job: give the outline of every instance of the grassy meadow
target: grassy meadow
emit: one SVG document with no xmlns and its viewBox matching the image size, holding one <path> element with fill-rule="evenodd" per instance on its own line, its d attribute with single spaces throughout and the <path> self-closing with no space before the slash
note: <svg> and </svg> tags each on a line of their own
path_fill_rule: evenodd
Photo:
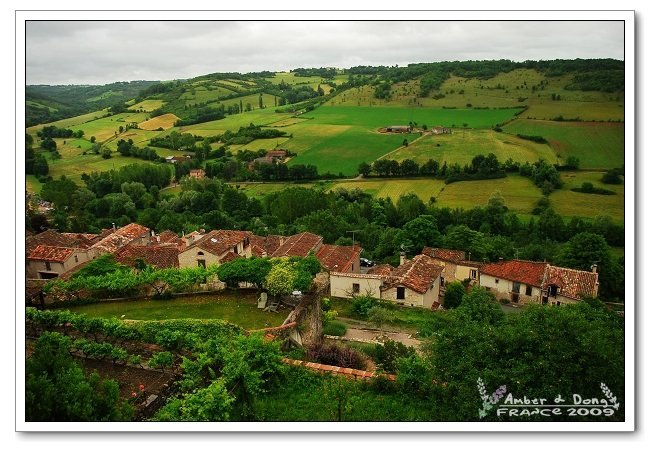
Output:
<svg viewBox="0 0 650 452">
<path fill-rule="evenodd" d="M 504 126 L 504 131 L 513 134 L 535 135 L 544 137 L 559 158 L 565 158 L 569 156 L 574 156 L 580 158 L 580 167 L 584 169 L 608 169 L 622 166 L 624 162 L 624 123 L 576 122 L 565 122 L 518 119 Z"/>
<path fill-rule="evenodd" d="M 490 129 L 476 130 L 461 130 L 455 129 L 452 134 L 436 135 L 427 135 L 411 144 L 383 157 L 399 161 L 410 159 L 420 164 L 430 159 L 437 161 L 441 164 L 446 161 L 448 164 L 455 163 L 462 165 L 470 163 L 473 157 L 480 154 L 494 153 L 500 162 L 505 162 L 509 157 L 518 162 L 534 162 L 541 158 L 554 163 L 558 160 L 552 149 L 547 144 L 541 144 L 502 133 L 498 133 Z"/>
</svg>

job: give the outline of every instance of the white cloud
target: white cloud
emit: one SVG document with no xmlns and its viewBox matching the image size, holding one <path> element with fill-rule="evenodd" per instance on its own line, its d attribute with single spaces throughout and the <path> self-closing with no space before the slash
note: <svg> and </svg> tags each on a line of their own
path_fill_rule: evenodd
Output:
<svg viewBox="0 0 650 452">
<path fill-rule="evenodd" d="M 623 58 L 623 22 L 580 22 L 555 21 L 551 22 L 466 22 L 414 21 L 409 22 L 279 21 L 257 22 L 159 22 L 152 21 L 112 22 L 66 22 L 42 21 L 27 23 L 26 40 L 27 59 L 26 74 L 28 84 L 108 83 L 115 81 L 143 79 L 156 80 L 187 78 L 214 72 L 241 72 L 265 70 L 285 70 L 301 67 L 372 65 L 388 65 L 449 60 L 491 59 L 532 60 L 566 58 Z"/>
</svg>

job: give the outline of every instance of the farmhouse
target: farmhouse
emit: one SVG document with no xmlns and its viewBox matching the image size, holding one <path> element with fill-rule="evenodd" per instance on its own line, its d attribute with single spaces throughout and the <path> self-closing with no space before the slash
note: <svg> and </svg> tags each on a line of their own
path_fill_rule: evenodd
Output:
<svg viewBox="0 0 650 452">
<path fill-rule="evenodd" d="M 316 257 L 319 261 L 324 269 L 330 272 L 360 273 L 360 256 L 362 249 L 360 246 L 343 246 L 323 244 L 316 254 Z"/>
<path fill-rule="evenodd" d="M 543 262 L 537 262 L 521 260 L 512 260 L 510 261 L 500 261 L 495 263 L 485 264 L 481 270 L 480 277 L 480 286 L 486 288 L 493 293 L 500 299 L 506 299 L 514 303 L 523 302 L 540 302 L 545 271 L 548 264 Z"/>
<path fill-rule="evenodd" d="M 449 128 L 441 126 L 437 126 L 430 129 L 432 133 L 437 135 L 442 134 L 451 134 L 452 132 L 453 131 Z"/>
<path fill-rule="evenodd" d="M 599 286 L 597 268 L 594 264 L 591 272 L 559 267 L 548 265 L 545 272 L 542 288 L 542 304 L 552 303 L 559 306 L 564 303 L 574 303 L 586 297 L 597 297 Z"/>
<path fill-rule="evenodd" d="M 114 231 L 108 229 L 99 234 L 67 233 L 60 233 L 54 230 L 47 230 L 38 234 L 26 237 L 26 248 L 28 253 L 32 251 L 39 245 L 79 248 L 83 249 L 88 248 L 98 241 Z"/>
<path fill-rule="evenodd" d="M 277 150 L 273 150 L 267 151 L 266 156 L 272 158 L 280 160 L 284 160 L 287 156 L 287 151 L 282 149 L 275 149 Z"/>
<path fill-rule="evenodd" d="M 287 237 L 279 247 L 271 255 L 271 257 L 307 257 L 312 251 L 315 255 L 323 244 L 323 237 L 308 232 L 304 232 Z"/>
<path fill-rule="evenodd" d="M 184 155 L 180 156 L 169 156 L 164 159 L 168 163 L 173 163 L 171 164 L 183 162 L 191 160 L 191 156 L 189 155 Z"/>
<path fill-rule="evenodd" d="M 447 282 L 470 280 L 470 284 L 478 284 L 480 271 L 483 264 L 478 262 L 467 260 L 464 251 L 436 248 L 424 247 L 421 253 L 432 257 L 438 266 L 442 266 L 444 270 L 441 277 L 441 285 L 443 288 Z"/>
<path fill-rule="evenodd" d="M 346 298 L 351 298 L 357 295 L 370 295 L 381 299 L 393 301 L 400 305 L 420 307 L 435 309 L 440 306 L 439 299 L 440 277 L 444 268 L 437 265 L 432 258 L 421 253 L 410 260 L 403 259 L 399 267 L 382 266 L 366 274 L 359 274 L 340 272 L 330 272 L 330 292 L 331 296 Z"/>
<path fill-rule="evenodd" d="M 412 127 L 408 125 L 396 125 L 392 126 L 389 126 L 383 129 L 380 129 L 380 131 L 388 133 L 409 133 L 412 131 Z"/>
<path fill-rule="evenodd" d="M 218 265 L 230 261 L 239 257 L 251 257 L 252 255 L 250 242 L 251 232 L 245 231 L 219 230 L 214 230 L 189 243 L 187 248 L 180 252 L 178 256 L 179 265 L 181 268 L 198 267 L 205 267 L 211 265 Z"/>
<path fill-rule="evenodd" d="M 27 278 L 34 279 L 50 279 L 55 278 L 68 271 L 96 257 L 96 252 L 91 249 L 42 245 L 38 245 L 27 255 L 27 269 L 26 267 Z"/>
</svg>

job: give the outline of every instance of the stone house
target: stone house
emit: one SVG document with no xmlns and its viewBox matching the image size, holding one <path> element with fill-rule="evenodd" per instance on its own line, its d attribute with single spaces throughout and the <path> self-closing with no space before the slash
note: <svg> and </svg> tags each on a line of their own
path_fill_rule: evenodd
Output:
<svg viewBox="0 0 650 452">
<path fill-rule="evenodd" d="M 544 279 L 544 275 L 548 264 L 543 262 L 537 262 L 521 260 L 511 260 L 485 264 L 482 268 L 480 274 L 480 286 L 484 287 L 496 295 L 497 299 L 506 299 L 510 302 L 517 303 L 528 303 L 533 302 L 537 303 L 541 302 L 542 287 Z"/>
<path fill-rule="evenodd" d="M 26 274 L 28 279 L 50 279 L 55 278 L 66 272 L 71 270 L 90 260 L 94 259 L 97 255 L 95 250 L 89 249 L 43 245 L 38 245 L 27 255 L 27 261 Z"/>
<path fill-rule="evenodd" d="M 179 267 L 186 268 L 199 266 L 204 267 L 212 265 L 219 265 L 240 257 L 252 257 L 250 238 L 253 233 L 246 231 L 218 230 L 213 230 L 203 235 L 199 238 L 189 243 L 185 249 L 178 254 Z"/>
<path fill-rule="evenodd" d="M 462 282 L 468 279 L 471 285 L 475 285 L 479 283 L 479 276 L 483 263 L 466 260 L 466 254 L 464 251 L 439 248 L 424 247 L 422 253 L 433 258 L 437 265 L 441 265 L 444 269 L 441 278 L 441 285 L 443 289 L 447 282 L 457 281 Z"/>
</svg>

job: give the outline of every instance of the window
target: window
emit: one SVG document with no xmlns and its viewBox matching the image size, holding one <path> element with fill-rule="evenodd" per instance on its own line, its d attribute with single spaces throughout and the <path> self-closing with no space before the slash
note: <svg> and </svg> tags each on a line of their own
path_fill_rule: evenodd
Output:
<svg viewBox="0 0 650 452">
<path fill-rule="evenodd" d="M 50 271 L 51 270 L 51 266 L 49 261 L 48 263 L 46 260 L 45 264 L 46 270 Z"/>
<path fill-rule="evenodd" d="M 558 287 L 553 285 L 552 284 L 549 288 L 549 295 L 553 297 L 556 297 L 558 292 Z"/>
<path fill-rule="evenodd" d="M 495 284 L 499 284 L 499 279 L 496 279 L 495 277 Z"/>
<path fill-rule="evenodd" d="M 441 283 L 441 287 L 444 287 L 445 285 L 445 280 L 443 276 L 440 277 Z"/>
<path fill-rule="evenodd" d="M 470 269 L 470 275 L 471 279 L 476 280 L 477 278 L 477 270 L 472 269 L 471 271 Z"/>
<path fill-rule="evenodd" d="M 527 285 L 525 290 L 525 294 L 528 296 L 531 296 L 532 294 L 532 286 Z"/>
<path fill-rule="evenodd" d="M 201 251 L 200 250 L 197 254 L 197 255 L 202 256 L 205 254 Z"/>
<path fill-rule="evenodd" d="M 403 287 L 397 287 L 397 293 L 396 297 L 398 300 L 402 300 L 405 299 L 405 288 Z"/>
<path fill-rule="evenodd" d="M 75 257 L 75 263 L 78 263 L 79 261 L 79 260 L 77 255 L 73 256 Z"/>
<path fill-rule="evenodd" d="M 512 291 L 514 293 L 519 294 L 520 292 L 520 283 L 518 282 L 513 282 Z"/>
<path fill-rule="evenodd" d="M 356 283 L 353 283 L 352 286 L 352 292 L 355 293 L 355 294 L 360 292 L 360 284 Z"/>
<path fill-rule="evenodd" d="M 206 261 L 202 259 L 198 259 L 200 260 L 197 260 L 198 267 L 201 267 L 206 268 Z"/>
<path fill-rule="evenodd" d="M 237 253 L 237 245 L 233 246 L 233 252 L 236 253 Z"/>
</svg>

